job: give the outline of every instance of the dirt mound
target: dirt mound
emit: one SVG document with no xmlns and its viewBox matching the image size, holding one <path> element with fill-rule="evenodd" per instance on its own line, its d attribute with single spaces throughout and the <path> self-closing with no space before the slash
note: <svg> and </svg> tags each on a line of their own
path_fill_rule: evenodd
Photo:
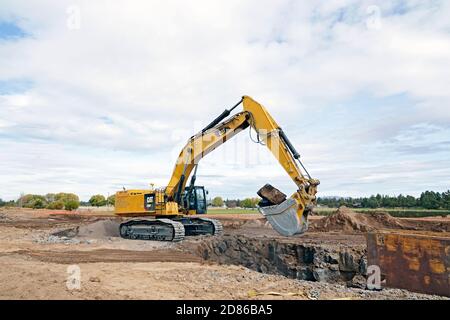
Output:
<svg viewBox="0 0 450 320">
<path fill-rule="evenodd" d="M 80 226 L 75 228 L 69 229 L 64 230 L 53 233 L 54 236 L 63 237 L 67 237 L 71 238 L 74 237 L 85 238 L 98 239 L 112 237 L 120 237 L 119 228 L 119 223 L 111 220 L 102 220 L 86 225 Z"/>
<path fill-rule="evenodd" d="M 114 221 L 108 220 L 98 221 L 84 226 L 80 226 L 78 232 L 78 237 L 98 238 L 111 237 L 120 237 L 119 230 L 119 223 Z"/>
<path fill-rule="evenodd" d="M 310 226 L 310 230 L 317 231 L 336 231 L 353 233 L 354 232 L 367 232 L 379 229 L 389 228 L 390 229 L 403 229 L 408 228 L 401 221 L 385 212 L 379 211 L 380 212 L 361 213 L 357 213 L 345 207 L 340 207 L 336 212 L 320 220 L 312 222 Z"/>
</svg>

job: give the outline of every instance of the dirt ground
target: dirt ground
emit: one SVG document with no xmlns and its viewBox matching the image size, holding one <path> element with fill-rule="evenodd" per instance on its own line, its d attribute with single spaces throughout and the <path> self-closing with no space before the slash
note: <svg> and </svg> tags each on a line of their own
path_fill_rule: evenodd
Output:
<svg viewBox="0 0 450 320">
<path fill-rule="evenodd" d="M 348 287 L 344 284 L 307 281 L 287 278 L 281 275 L 260 273 L 243 266 L 220 264 L 204 260 L 195 249 L 208 238 L 188 238 L 181 243 L 125 240 L 114 236 L 97 236 L 88 232 L 78 236 L 54 236 L 56 232 L 91 227 L 100 221 L 107 220 L 118 224 L 119 219 L 93 213 L 72 213 L 23 209 L 1 209 L 0 214 L 0 299 L 443 299 L 443 297 L 420 294 L 397 289 L 386 289 L 374 291 Z M 265 224 L 260 215 L 221 215 L 214 216 L 224 223 L 225 235 L 244 234 L 249 237 L 286 241 Z M 335 230 L 328 232 L 312 230 L 313 231 L 289 241 L 301 243 L 315 243 L 332 247 L 344 247 L 359 248 L 365 245 L 364 234 L 356 232 L 344 233 Z M 448 218 L 437 219 L 403 220 L 415 226 L 424 225 L 428 228 L 441 224 L 447 226 L 450 222 Z M 80 287 L 75 289 L 70 281 L 74 269 L 80 271 Z M 312 224 L 321 219 L 312 216 Z"/>
</svg>

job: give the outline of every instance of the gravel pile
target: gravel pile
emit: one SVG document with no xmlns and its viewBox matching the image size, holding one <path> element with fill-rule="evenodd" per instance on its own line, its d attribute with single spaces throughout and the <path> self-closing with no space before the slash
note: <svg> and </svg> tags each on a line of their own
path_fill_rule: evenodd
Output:
<svg viewBox="0 0 450 320">
<path fill-rule="evenodd" d="M 113 237 L 120 237 L 119 228 L 120 223 L 110 220 L 101 220 L 89 224 L 76 227 L 55 232 L 51 235 L 62 238 L 76 238 L 103 239 L 107 239 Z"/>
</svg>

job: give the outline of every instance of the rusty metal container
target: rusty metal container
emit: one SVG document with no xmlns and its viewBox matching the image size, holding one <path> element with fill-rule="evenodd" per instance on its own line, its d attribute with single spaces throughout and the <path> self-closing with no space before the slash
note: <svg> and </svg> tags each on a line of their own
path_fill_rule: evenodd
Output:
<svg viewBox="0 0 450 320">
<path fill-rule="evenodd" d="M 450 235 L 447 233 L 440 233 L 407 231 L 393 231 L 381 230 L 383 231 L 372 232 L 367 234 L 368 265 L 375 265 L 379 267 L 381 272 L 382 285 L 388 287 L 399 288 L 422 293 L 441 295 L 450 297 Z"/>
</svg>

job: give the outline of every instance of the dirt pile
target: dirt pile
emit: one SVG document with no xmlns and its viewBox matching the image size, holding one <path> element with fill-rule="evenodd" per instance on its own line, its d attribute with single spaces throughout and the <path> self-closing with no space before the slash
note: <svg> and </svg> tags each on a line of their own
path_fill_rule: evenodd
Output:
<svg viewBox="0 0 450 320">
<path fill-rule="evenodd" d="M 98 238 L 111 237 L 120 237 L 119 230 L 119 223 L 114 221 L 108 220 L 98 221 L 84 226 L 80 226 L 78 233 L 78 237 Z"/>
<path fill-rule="evenodd" d="M 120 237 L 119 228 L 119 223 L 111 220 L 101 220 L 85 225 L 74 228 L 64 230 L 53 233 L 54 236 L 63 237 L 68 237 L 70 238 L 75 237 L 82 238 L 99 239 L 111 237 Z"/>
<path fill-rule="evenodd" d="M 340 207 L 336 212 L 320 220 L 312 222 L 310 226 L 310 230 L 317 231 L 335 231 L 352 233 L 355 232 L 367 232 L 379 229 L 409 229 L 403 222 L 385 212 L 379 211 L 380 212 L 361 213 L 357 213 L 346 207 Z"/>
</svg>

